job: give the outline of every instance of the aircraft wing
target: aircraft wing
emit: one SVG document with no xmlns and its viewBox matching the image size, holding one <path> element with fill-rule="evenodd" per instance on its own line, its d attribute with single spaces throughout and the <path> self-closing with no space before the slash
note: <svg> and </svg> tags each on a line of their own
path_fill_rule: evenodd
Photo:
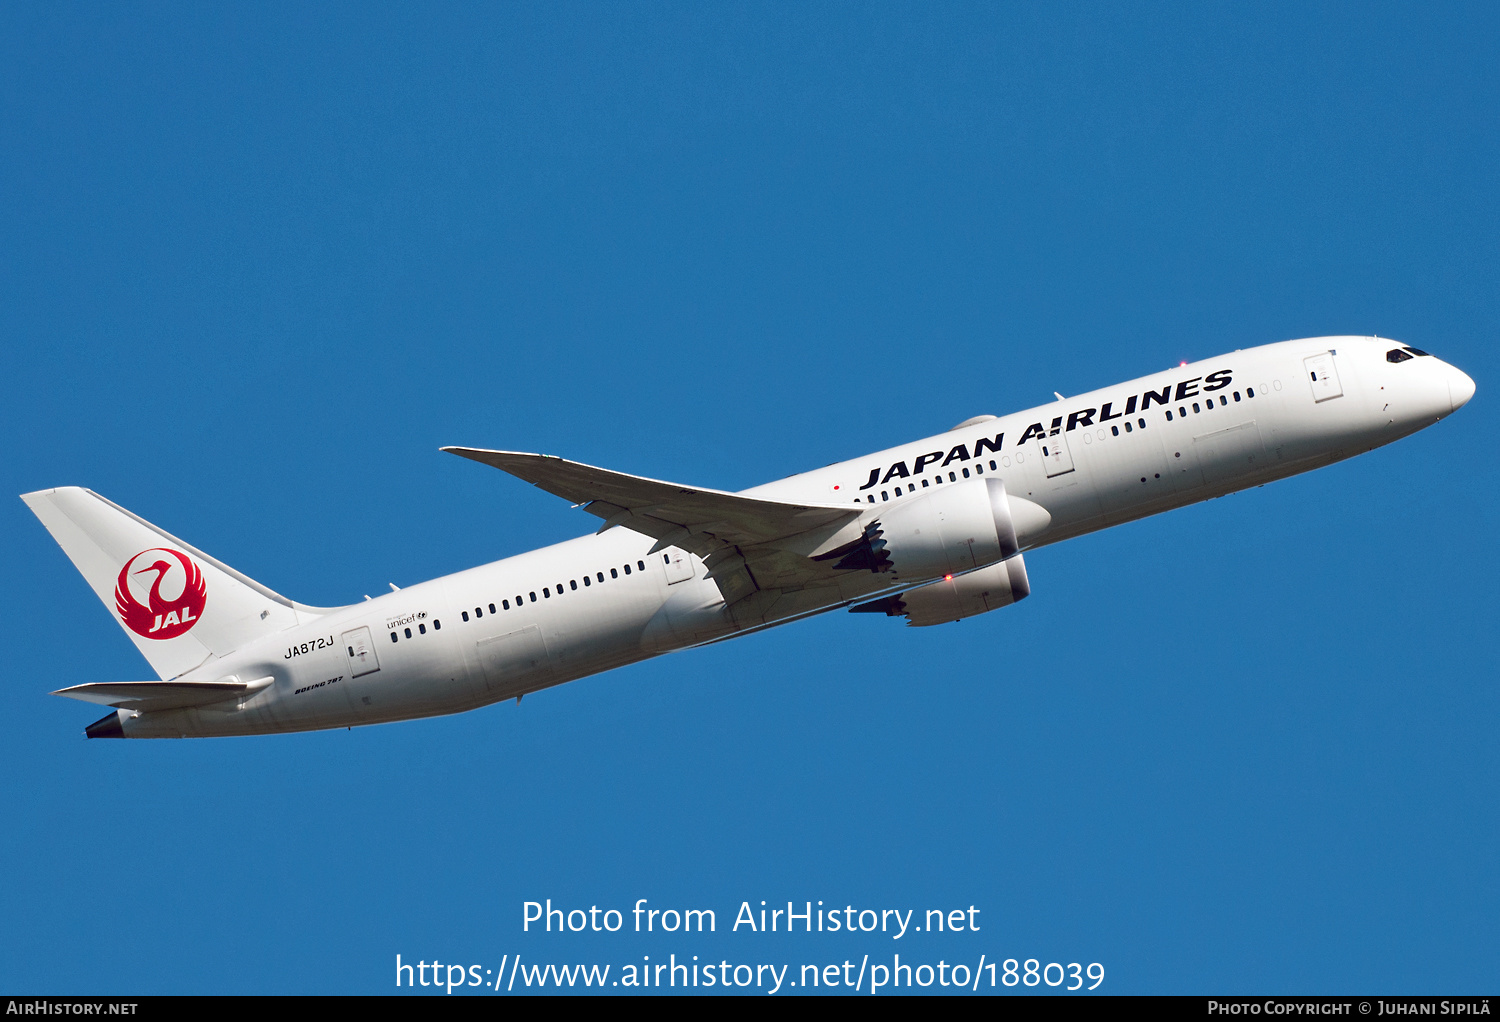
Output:
<svg viewBox="0 0 1500 1022">
<path fill-rule="evenodd" d="M 803 588 L 834 583 L 834 568 L 810 558 L 861 516 L 860 506 L 788 503 L 646 478 L 572 462 L 555 456 L 446 446 L 445 451 L 498 468 L 584 508 L 604 521 L 599 532 L 618 525 L 657 539 L 652 552 L 675 546 L 703 558 L 730 604 L 756 590 Z"/>
</svg>

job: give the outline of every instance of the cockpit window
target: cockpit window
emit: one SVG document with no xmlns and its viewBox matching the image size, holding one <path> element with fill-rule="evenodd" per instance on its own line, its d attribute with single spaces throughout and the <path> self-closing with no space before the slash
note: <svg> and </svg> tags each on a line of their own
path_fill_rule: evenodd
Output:
<svg viewBox="0 0 1500 1022">
<path fill-rule="evenodd" d="M 1409 346 L 1405 346 L 1404 350 L 1416 356 L 1430 357 L 1429 353 L 1419 349 Z"/>
<path fill-rule="evenodd" d="M 1399 348 L 1389 350 L 1386 355 L 1387 361 L 1391 363 L 1398 363 L 1409 360 L 1414 356 Z"/>
</svg>

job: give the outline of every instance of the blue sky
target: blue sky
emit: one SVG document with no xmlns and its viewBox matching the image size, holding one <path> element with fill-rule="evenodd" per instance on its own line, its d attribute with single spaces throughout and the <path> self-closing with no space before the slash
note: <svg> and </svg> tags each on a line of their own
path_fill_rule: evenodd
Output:
<svg viewBox="0 0 1500 1022">
<path fill-rule="evenodd" d="M 1031 554 L 1032 599 L 1005 611 L 930 630 L 840 613 L 615 672 L 458 717 L 248 741 L 84 742 L 91 708 L 45 694 L 66 684 L 150 677 L 149 670 L 20 500 L 0 504 L 10 640 L 0 761 L 0 988 L 44 992 L 386 992 L 402 960 L 626 963 L 696 955 L 738 964 L 1024 959 L 1105 964 L 1104 992 L 1486 992 L 1495 989 L 1500 897 L 1494 641 L 1496 358 L 1500 75 L 1493 5 L 1173 5 L 10 5 L 0 10 L 0 280 L 5 492 L 87 485 L 297 600 L 334 605 L 584 533 L 588 516 L 508 476 L 437 452 L 446 443 L 543 451 L 650 476 L 734 489 L 1225 350 L 1301 336 L 1378 332 L 1438 353 L 1476 378 L 1478 397 L 1450 421 L 1354 461 Z M 727 933 L 741 901 L 883 909 L 980 908 L 980 932 L 871 936 Z M 715 909 L 715 935 L 523 934 L 523 901 Z"/>
</svg>

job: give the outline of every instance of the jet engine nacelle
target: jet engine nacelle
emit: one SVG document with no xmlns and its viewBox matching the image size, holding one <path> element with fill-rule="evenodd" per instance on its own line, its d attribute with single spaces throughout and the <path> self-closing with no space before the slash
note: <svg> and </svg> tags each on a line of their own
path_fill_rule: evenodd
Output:
<svg viewBox="0 0 1500 1022">
<path fill-rule="evenodd" d="M 931 583 L 901 594 L 851 608 L 853 612 L 883 612 L 890 616 L 905 615 L 912 626 L 929 626 L 957 620 L 1005 607 L 1030 595 L 1030 587 L 1022 555 L 1016 556 L 960 576 Z"/>
<path fill-rule="evenodd" d="M 898 580 L 906 582 L 957 575 L 1009 558 L 1050 525 L 1050 513 L 1032 501 L 1008 495 L 1002 479 L 992 477 L 947 485 L 934 492 L 894 504 L 866 529 L 864 536 L 854 544 L 823 557 L 841 557 L 836 568 L 892 572 Z"/>
</svg>

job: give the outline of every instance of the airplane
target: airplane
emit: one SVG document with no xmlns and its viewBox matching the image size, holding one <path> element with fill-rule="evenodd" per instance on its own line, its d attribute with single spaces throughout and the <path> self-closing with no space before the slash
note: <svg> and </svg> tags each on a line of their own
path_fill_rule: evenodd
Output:
<svg viewBox="0 0 1500 1022">
<path fill-rule="evenodd" d="M 1424 429 L 1468 403 L 1476 386 L 1467 374 L 1417 348 L 1376 337 L 1338 336 L 1279 342 L 1225 354 L 1002 417 L 980 414 L 944 433 L 734 493 L 655 480 L 544 455 L 465 447 L 441 449 L 501 470 L 565 499 L 602 520 L 596 533 L 338 607 L 313 607 L 292 601 L 88 489 L 68 486 L 21 495 L 159 676 L 157 680 L 77 684 L 53 693 L 112 708 L 84 731 L 88 738 L 166 738 L 247 735 L 350 727 L 466 711 L 666 653 L 728 639 L 838 608 L 903 618 L 912 626 L 934 626 L 1007 607 L 1032 592 L 1023 556 L 1029 550 L 1331 464 Z"/>
</svg>

